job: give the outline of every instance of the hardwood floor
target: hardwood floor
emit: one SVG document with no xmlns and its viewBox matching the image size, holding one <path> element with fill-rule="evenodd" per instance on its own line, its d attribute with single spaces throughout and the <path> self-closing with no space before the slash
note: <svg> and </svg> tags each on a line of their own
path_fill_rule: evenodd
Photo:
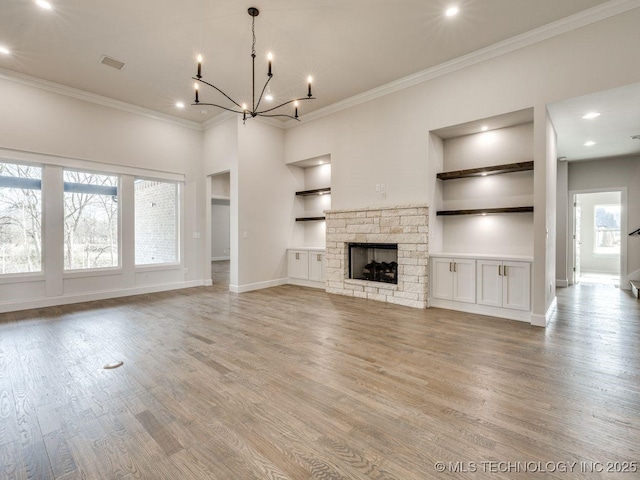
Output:
<svg viewBox="0 0 640 480">
<path fill-rule="evenodd" d="M 541 469 L 551 478 L 599 478 L 612 461 L 635 462 L 640 456 L 640 302 L 616 288 L 581 286 L 559 290 L 557 316 L 546 330 L 518 322 L 436 309 L 418 310 L 333 295 L 313 289 L 285 286 L 237 295 L 228 293 L 225 285 L 0 315 L 0 478 L 67 479 L 343 479 L 530 478 Z M 125 361 L 121 368 L 105 370 L 103 366 L 117 360 Z M 443 474 L 435 469 L 438 461 L 445 462 Z M 571 465 L 557 462 L 580 462 L 567 473 Z"/>
</svg>

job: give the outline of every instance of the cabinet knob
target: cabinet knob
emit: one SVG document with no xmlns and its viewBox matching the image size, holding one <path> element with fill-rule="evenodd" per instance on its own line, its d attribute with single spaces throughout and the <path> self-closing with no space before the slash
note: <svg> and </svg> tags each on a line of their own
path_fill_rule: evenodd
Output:
<svg viewBox="0 0 640 480">
<path fill-rule="evenodd" d="M 498 268 L 498 275 L 501 276 L 502 276 L 502 265 L 499 265 Z"/>
</svg>

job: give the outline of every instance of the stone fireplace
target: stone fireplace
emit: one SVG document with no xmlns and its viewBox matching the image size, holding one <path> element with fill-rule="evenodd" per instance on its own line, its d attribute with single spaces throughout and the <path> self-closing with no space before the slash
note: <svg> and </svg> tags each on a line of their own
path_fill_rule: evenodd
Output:
<svg viewBox="0 0 640 480">
<path fill-rule="evenodd" d="M 408 206 L 370 208 L 346 210 L 331 210 L 326 212 L 327 231 L 326 236 L 326 292 L 369 299 L 418 308 L 426 308 L 428 301 L 428 207 L 424 205 L 406 205 Z M 357 275 L 353 274 L 353 245 L 368 249 L 367 253 L 357 253 L 364 265 L 356 267 Z M 391 258 L 389 251 L 394 250 L 397 257 Z"/>
</svg>

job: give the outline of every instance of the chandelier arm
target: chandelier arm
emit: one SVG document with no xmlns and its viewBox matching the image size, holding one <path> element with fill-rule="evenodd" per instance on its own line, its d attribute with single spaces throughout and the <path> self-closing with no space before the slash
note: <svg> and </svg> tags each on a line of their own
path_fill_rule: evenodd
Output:
<svg viewBox="0 0 640 480">
<path fill-rule="evenodd" d="M 283 103 L 275 107 L 259 112 L 255 112 L 256 114 L 261 115 L 265 113 L 270 112 L 288 104 L 292 103 L 296 101 L 310 100 L 314 100 L 316 98 L 314 97 L 303 97 L 301 98 L 293 99 Z"/>
<path fill-rule="evenodd" d="M 290 115 L 282 114 L 266 114 L 268 115 L 262 114 L 257 114 L 257 116 L 270 117 L 283 117 L 290 118 L 295 120 L 300 121 L 300 119 L 296 117 Z"/>
<path fill-rule="evenodd" d="M 212 106 L 226 110 L 231 112 L 241 114 L 245 112 L 242 110 L 239 111 L 226 107 L 217 104 L 198 102 L 200 103 L 193 103 L 190 105 L 195 106 Z"/>
<path fill-rule="evenodd" d="M 240 104 L 239 104 L 225 93 L 217 87 L 214 85 L 196 77 L 192 77 L 192 79 L 207 85 L 213 88 L 219 92 L 239 108 L 241 109 L 241 114 L 244 110 Z M 201 104 L 203 103 L 198 103 Z M 220 107 L 223 108 L 225 107 Z"/>
<path fill-rule="evenodd" d="M 262 99 L 267 86 L 272 78 L 272 75 L 269 75 L 269 76 L 263 87 L 262 91 L 259 97 L 257 104 L 255 106 L 254 111 L 255 113 L 258 109 Z"/>
</svg>

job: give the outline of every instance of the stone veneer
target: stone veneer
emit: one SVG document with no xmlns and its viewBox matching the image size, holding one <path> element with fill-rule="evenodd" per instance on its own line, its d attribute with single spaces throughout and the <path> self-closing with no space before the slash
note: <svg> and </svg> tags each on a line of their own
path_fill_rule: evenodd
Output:
<svg viewBox="0 0 640 480">
<path fill-rule="evenodd" d="M 417 308 L 426 308 L 428 304 L 428 207 L 424 205 L 405 205 L 407 206 L 385 207 L 326 211 L 326 292 L 369 299 Z M 396 285 L 348 278 L 349 258 L 348 243 L 398 243 L 398 281 Z"/>
</svg>

